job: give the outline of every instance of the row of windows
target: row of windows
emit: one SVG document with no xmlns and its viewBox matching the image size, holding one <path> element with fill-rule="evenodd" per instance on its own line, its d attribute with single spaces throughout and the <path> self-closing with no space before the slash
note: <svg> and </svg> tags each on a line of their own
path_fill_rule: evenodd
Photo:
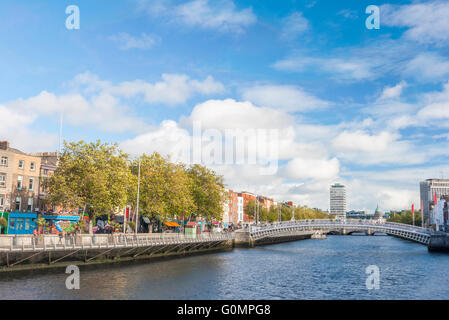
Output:
<svg viewBox="0 0 449 320">
<path fill-rule="evenodd" d="M 20 197 L 16 197 L 15 206 L 15 210 L 17 211 L 21 211 L 22 209 L 22 198 Z M 28 198 L 28 200 L 26 210 L 30 212 L 33 211 L 34 199 L 35 198 Z"/>
<path fill-rule="evenodd" d="M 2 156 L 0 161 L 0 165 L 3 166 L 8 166 L 8 157 Z M 19 160 L 19 163 L 18 168 L 21 169 L 25 169 L 25 160 Z M 35 162 L 31 162 L 30 165 L 30 171 L 34 171 L 36 170 L 36 166 Z"/>
<path fill-rule="evenodd" d="M 22 197 L 16 197 L 15 201 L 14 208 L 16 211 L 21 211 L 22 209 L 26 209 L 27 211 L 32 212 L 33 210 L 34 202 L 34 198 L 30 197 L 27 201 L 26 207 L 27 208 L 23 207 L 22 201 Z M 0 195 L 0 207 L 3 211 L 3 208 L 6 204 L 6 199 L 5 195 Z"/>
<path fill-rule="evenodd" d="M 17 185 L 17 189 L 21 190 L 23 187 L 23 176 L 18 175 Z M 28 187 L 29 190 L 32 191 L 34 190 L 34 179 L 35 178 L 31 177 L 28 182 L 29 182 Z"/>
<path fill-rule="evenodd" d="M 5 188 L 6 186 L 6 174 L 2 173 L 0 173 L 0 188 Z M 32 191 L 34 190 L 34 186 L 35 178 L 31 177 L 30 176 L 28 183 L 28 188 L 31 192 Z M 19 175 L 18 177 L 17 184 L 17 189 L 20 190 L 23 188 L 23 176 Z"/>
</svg>

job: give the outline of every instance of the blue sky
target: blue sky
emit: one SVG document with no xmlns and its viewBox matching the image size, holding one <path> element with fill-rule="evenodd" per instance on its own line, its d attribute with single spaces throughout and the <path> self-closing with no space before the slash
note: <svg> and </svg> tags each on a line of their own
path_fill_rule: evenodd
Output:
<svg viewBox="0 0 449 320">
<path fill-rule="evenodd" d="M 118 142 L 123 149 L 133 155 L 157 151 L 165 155 L 172 154 L 181 143 L 189 144 L 192 140 L 192 127 L 195 122 L 210 130 L 243 129 L 269 129 L 278 131 L 278 169 L 273 175 L 260 174 L 259 165 L 205 163 L 224 175 L 229 188 L 256 192 L 276 198 L 327 209 L 329 184 L 340 181 L 348 186 L 348 209 L 374 210 L 377 204 L 384 210 L 408 208 L 412 203 L 419 204 L 419 181 L 431 177 L 448 177 L 449 129 L 449 3 L 441 1 L 401 1 L 376 3 L 380 9 L 380 29 L 367 30 L 365 9 L 372 1 L 262 1 L 210 0 L 42 1 L 36 2 L 15 0 L 0 2 L 0 118 L 4 119 L 0 137 L 11 141 L 13 146 L 26 151 L 56 150 L 58 143 L 58 117 L 64 112 L 64 138 L 68 140 L 100 140 Z M 66 29 L 66 8 L 74 4 L 80 9 L 80 30 Z"/>
</svg>

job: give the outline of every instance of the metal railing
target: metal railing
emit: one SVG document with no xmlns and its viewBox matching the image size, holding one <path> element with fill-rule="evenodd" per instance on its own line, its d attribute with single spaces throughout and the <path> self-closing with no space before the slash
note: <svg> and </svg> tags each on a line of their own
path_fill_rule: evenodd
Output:
<svg viewBox="0 0 449 320">
<path fill-rule="evenodd" d="M 43 251 L 70 250 L 87 249 L 85 250 L 98 249 L 125 248 L 144 247 L 175 244 L 230 241 L 235 238 L 235 233 L 211 233 L 195 235 L 175 234 L 125 234 L 122 233 L 109 235 L 105 234 L 89 235 L 75 235 L 57 236 L 53 235 L 27 236 L 0 236 L 0 252 Z"/>
<path fill-rule="evenodd" d="M 273 237 L 287 235 L 293 232 L 308 231 L 316 229 L 326 230 L 330 231 L 335 230 L 344 230 L 352 232 L 357 231 L 383 232 L 391 235 L 395 235 L 425 244 L 427 244 L 430 240 L 430 230 L 423 228 L 404 224 L 376 221 L 370 221 L 354 219 L 349 219 L 342 221 L 338 221 L 326 219 L 307 220 L 303 220 L 291 221 L 267 225 L 251 226 L 250 231 L 252 238 L 256 240 L 266 237 Z"/>
</svg>

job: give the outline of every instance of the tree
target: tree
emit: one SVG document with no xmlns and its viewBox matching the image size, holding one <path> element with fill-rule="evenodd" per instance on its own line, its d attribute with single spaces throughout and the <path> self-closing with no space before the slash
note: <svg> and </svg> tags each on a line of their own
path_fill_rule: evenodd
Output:
<svg viewBox="0 0 449 320">
<path fill-rule="evenodd" d="M 143 216 L 164 221 L 177 216 L 182 216 L 189 215 L 195 211 L 196 207 L 193 199 L 191 187 L 191 180 L 183 165 L 171 163 L 159 154 L 155 153 L 149 156 L 144 154 L 140 159 L 141 163 L 140 198 L 139 207 Z M 138 165 L 139 159 L 133 161 L 131 168 L 133 183 L 136 186 L 130 189 L 130 197 L 134 206 L 136 205 Z"/>
<path fill-rule="evenodd" d="M 65 143 L 63 152 L 59 159 L 59 163 L 54 175 L 43 183 L 49 188 L 50 200 L 53 204 L 58 204 L 63 205 L 64 209 L 85 207 L 90 219 L 89 226 L 89 233 L 92 233 L 92 223 L 95 216 L 116 211 L 117 209 L 122 208 L 126 205 L 128 198 L 128 189 L 130 182 L 130 173 L 127 164 L 128 157 L 120 150 L 116 144 L 103 144 L 99 141 L 90 143 L 80 142 Z"/>
<path fill-rule="evenodd" d="M 187 173 L 189 174 L 191 181 L 191 187 L 193 199 L 196 209 L 194 216 L 202 216 L 208 220 L 217 219 L 221 219 L 225 197 L 225 191 L 223 181 L 223 177 L 218 175 L 213 171 L 199 164 L 194 164 L 187 169 Z"/>
<path fill-rule="evenodd" d="M 389 222 L 393 222 L 407 224 L 412 225 L 413 223 L 413 216 L 411 210 L 406 210 L 408 211 L 396 212 L 392 212 L 390 216 L 387 220 Z M 415 211 L 415 226 L 420 226 L 422 225 L 421 216 L 421 212 L 419 211 Z"/>
</svg>

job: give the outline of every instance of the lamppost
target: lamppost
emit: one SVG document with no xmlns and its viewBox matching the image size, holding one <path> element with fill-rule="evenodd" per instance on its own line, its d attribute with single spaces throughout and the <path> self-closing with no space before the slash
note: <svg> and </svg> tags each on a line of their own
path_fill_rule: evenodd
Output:
<svg viewBox="0 0 449 320">
<path fill-rule="evenodd" d="M 138 218 L 139 214 L 139 209 L 140 185 L 141 166 L 141 159 L 139 156 L 138 169 L 138 178 L 137 193 L 137 197 L 136 214 L 136 221 L 135 231 L 136 235 L 138 231 L 138 226 L 139 222 Z"/>
</svg>

